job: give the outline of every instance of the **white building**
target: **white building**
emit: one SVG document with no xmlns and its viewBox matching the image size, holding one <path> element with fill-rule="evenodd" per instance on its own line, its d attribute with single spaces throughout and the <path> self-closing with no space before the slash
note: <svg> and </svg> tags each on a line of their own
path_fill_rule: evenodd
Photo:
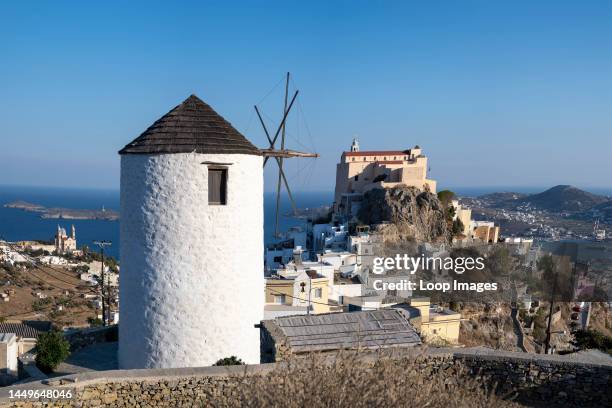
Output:
<svg viewBox="0 0 612 408">
<path fill-rule="evenodd" d="M 7 244 L 0 244 L 0 261 L 13 265 L 16 263 L 21 263 L 29 261 L 23 256 L 19 253 L 15 251 Z"/>
<path fill-rule="evenodd" d="M 0 333 L 0 384 L 5 385 L 15 380 L 18 375 L 18 350 L 17 337 L 15 333 Z"/>
<path fill-rule="evenodd" d="M 119 327 L 119 368 L 154 368 L 207 366 L 224 357 L 235 356 L 248 363 L 260 363 L 259 330 L 255 327 L 263 318 L 264 301 L 263 252 L 263 161 L 261 152 L 208 105 L 193 95 L 156 122 L 121 151 L 121 272 L 120 287 L 121 323 Z"/>
<path fill-rule="evenodd" d="M 316 224 L 312 226 L 313 244 L 313 248 L 318 252 L 324 249 L 329 249 L 333 251 L 340 251 L 346 249 L 348 234 L 348 224 L 340 224 L 336 225 L 332 224 Z"/>
<path fill-rule="evenodd" d="M 42 264 L 51 265 L 68 265 L 68 261 L 64 258 L 59 256 L 50 255 L 48 256 L 43 256 L 39 258 L 39 260 Z"/>
<path fill-rule="evenodd" d="M 295 258 L 297 250 L 303 259 L 308 259 L 310 254 L 303 249 L 307 247 L 307 233 L 302 227 L 292 227 L 288 231 L 284 240 L 267 245 L 265 251 L 265 267 L 267 271 L 281 268 Z"/>
</svg>

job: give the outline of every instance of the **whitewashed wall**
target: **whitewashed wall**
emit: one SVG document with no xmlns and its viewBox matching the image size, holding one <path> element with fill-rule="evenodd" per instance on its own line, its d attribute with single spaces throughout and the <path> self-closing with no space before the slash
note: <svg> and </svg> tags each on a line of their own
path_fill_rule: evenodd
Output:
<svg viewBox="0 0 612 408">
<path fill-rule="evenodd" d="M 234 355 L 249 363 L 259 363 L 259 330 L 254 327 L 263 317 L 264 291 L 263 268 L 263 191 L 262 157 L 251 155 L 219 155 L 184 153 L 152 155 L 122 155 L 121 160 L 121 244 L 119 363 L 121 368 L 167 368 L 211 365 L 220 358 Z M 208 206 L 206 161 L 232 164 L 228 166 L 227 206 Z"/>
</svg>

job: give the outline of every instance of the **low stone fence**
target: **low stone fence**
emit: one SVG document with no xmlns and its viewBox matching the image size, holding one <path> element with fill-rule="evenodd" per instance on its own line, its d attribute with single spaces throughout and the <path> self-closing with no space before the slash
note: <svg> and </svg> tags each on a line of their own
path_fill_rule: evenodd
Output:
<svg viewBox="0 0 612 408">
<path fill-rule="evenodd" d="M 612 402 L 612 363 L 597 363 L 593 361 L 586 361 L 580 356 L 575 357 L 567 356 L 492 351 L 485 349 L 481 351 L 475 350 L 458 351 L 454 353 L 454 359 L 462 361 L 471 369 L 472 373 L 480 377 L 485 377 L 492 383 L 498 387 L 498 394 L 517 393 L 519 401 L 531 403 L 539 403 L 543 406 L 550 404 L 557 406 L 610 406 Z"/>
<path fill-rule="evenodd" d="M 274 369 L 278 363 L 245 366 L 142 370 L 120 370 L 83 373 L 0 389 L 0 407 L 161 407 L 206 406 L 213 396 L 218 405 L 236 405 L 237 387 L 241 386 L 243 375 L 262 374 Z M 517 400 L 532 406 L 568 406 L 591 407 L 609 406 L 612 402 L 612 364 L 608 361 L 599 364 L 589 357 L 534 355 L 524 353 L 500 352 L 478 348 L 474 349 L 432 349 L 426 353 L 422 369 L 424 380 L 432 373 L 442 372 L 452 364 L 464 364 L 489 390 L 496 385 L 501 395 L 514 394 Z M 9 398 L 11 389 L 14 395 L 18 390 L 70 390 L 72 398 L 60 400 L 21 401 Z M 377 355 L 366 355 L 367 359 L 377 358 Z"/>
<path fill-rule="evenodd" d="M 213 367 L 170 369 L 120 370 L 100 372 L 90 372 L 62 377 L 57 379 L 31 383 L 16 387 L 8 387 L 0 390 L 0 407 L 59 407 L 160 407 L 205 406 L 214 394 L 216 401 L 226 401 L 227 406 L 235 397 L 235 391 L 239 383 L 236 379 L 245 373 L 245 366 L 230 366 L 226 367 Z M 30 400 L 10 399 L 10 388 L 15 396 L 18 390 L 64 390 L 64 397 L 70 391 L 70 398 Z M 264 373 L 275 368 L 275 364 L 246 366 L 249 374 Z"/>
</svg>

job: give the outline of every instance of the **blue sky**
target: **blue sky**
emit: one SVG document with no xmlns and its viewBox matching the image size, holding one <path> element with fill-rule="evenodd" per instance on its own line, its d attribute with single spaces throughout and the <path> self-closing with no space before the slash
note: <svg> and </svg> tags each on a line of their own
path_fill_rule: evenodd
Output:
<svg viewBox="0 0 612 408">
<path fill-rule="evenodd" d="M 316 162 L 292 160 L 289 170 L 294 190 L 332 190 L 336 161 L 357 134 L 363 149 L 404 149 L 419 143 L 430 158 L 431 175 L 443 187 L 578 185 L 584 187 L 612 188 L 612 1 L 502 2 L 498 1 L 366 2 L 355 1 L 215 2 L 102 2 L 94 5 L 77 2 L 20 2 L 3 3 L 0 7 L 0 166 L 4 184 L 115 188 L 119 185 L 119 159 L 116 152 L 163 114 L 194 92 L 206 101 L 258 146 L 266 146 L 265 138 L 253 114 L 253 104 L 263 100 L 262 109 L 271 120 L 280 118 L 282 86 L 274 87 L 289 70 L 300 93 L 301 112 L 290 120 L 288 147 L 315 150 L 322 156 Z M 266 174 L 266 190 L 274 189 L 272 165 Z"/>
</svg>

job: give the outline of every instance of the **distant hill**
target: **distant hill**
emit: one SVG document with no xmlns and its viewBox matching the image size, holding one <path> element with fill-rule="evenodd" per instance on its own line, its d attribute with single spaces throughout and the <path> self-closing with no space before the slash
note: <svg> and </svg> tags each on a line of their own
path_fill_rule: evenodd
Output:
<svg viewBox="0 0 612 408">
<path fill-rule="evenodd" d="M 486 207 L 497 208 L 515 209 L 518 207 L 528 205 L 533 208 L 553 212 L 560 212 L 585 213 L 592 209 L 604 212 L 609 211 L 612 204 L 612 198 L 594 194 L 569 185 L 558 185 L 556 186 L 537 194 L 527 194 L 512 192 L 503 192 L 487 194 L 477 197 Z"/>
<path fill-rule="evenodd" d="M 522 199 L 528 196 L 527 194 L 515 192 L 496 192 L 478 196 L 478 199 L 482 200 L 486 202 L 488 206 L 495 207 L 504 207 L 510 205 L 514 202 Z"/>
<path fill-rule="evenodd" d="M 517 203 L 524 204 L 528 204 L 539 209 L 555 212 L 561 212 L 566 211 L 570 212 L 585 211 L 610 200 L 606 197 L 594 194 L 569 185 L 558 185 L 540 193 L 527 196 L 517 201 Z"/>
</svg>

